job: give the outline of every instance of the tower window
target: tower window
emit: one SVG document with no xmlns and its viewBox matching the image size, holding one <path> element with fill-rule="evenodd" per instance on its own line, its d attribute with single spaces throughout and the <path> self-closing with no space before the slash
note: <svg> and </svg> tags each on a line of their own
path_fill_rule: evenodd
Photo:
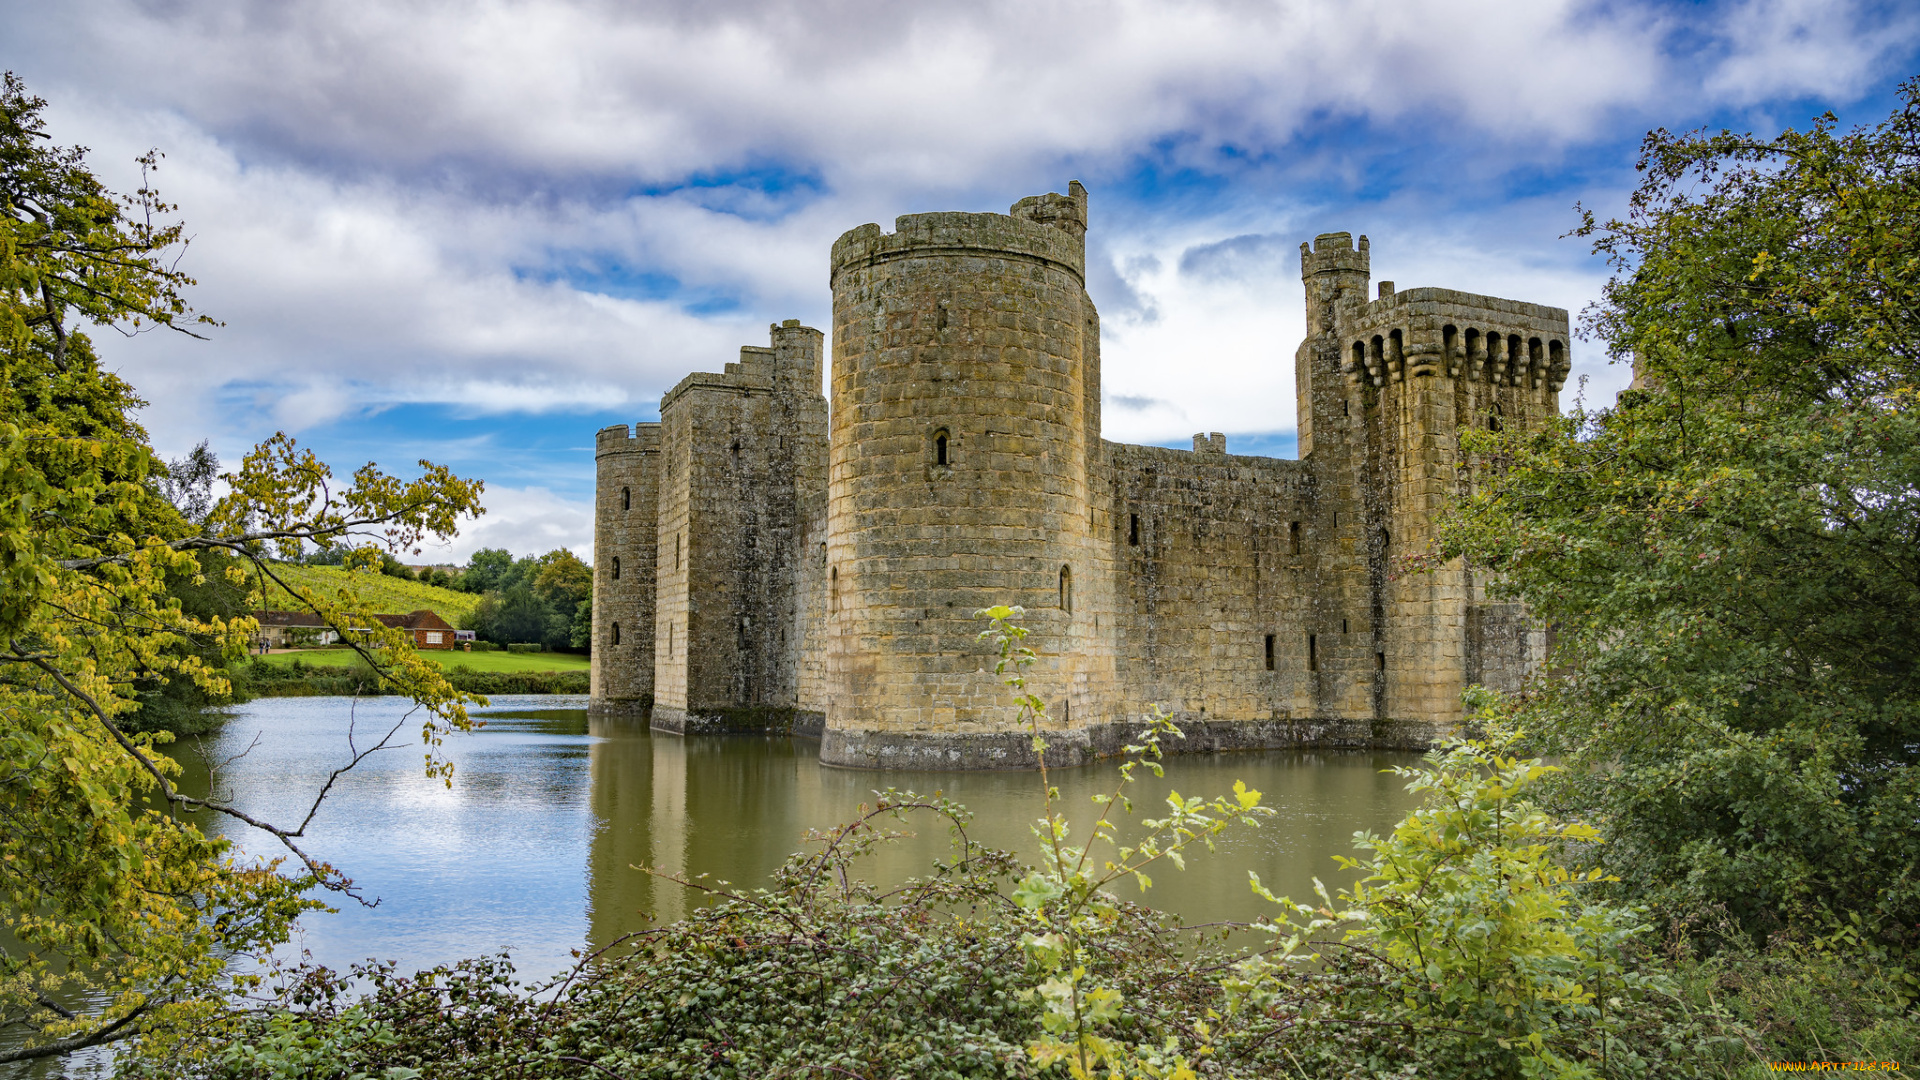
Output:
<svg viewBox="0 0 1920 1080">
<path fill-rule="evenodd" d="M 1376 652 L 1376 667 L 1378 671 L 1386 671 L 1386 654 L 1383 652 Z"/>
<path fill-rule="evenodd" d="M 681 556 L 681 536 L 677 532 L 674 537 L 674 569 L 678 570 L 680 568 Z"/>
<path fill-rule="evenodd" d="M 611 560 L 610 568 L 611 572 L 611 578 L 614 580 L 619 580 L 621 571 L 621 564 L 619 556 L 613 556 Z"/>
<path fill-rule="evenodd" d="M 1296 521 L 1289 524 L 1289 538 L 1290 554 L 1296 556 L 1301 555 L 1301 543 L 1302 531 L 1300 522 Z"/>
<path fill-rule="evenodd" d="M 1139 516 L 1131 513 L 1130 517 L 1128 541 L 1129 545 L 1133 545 L 1137 546 L 1139 542 Z"/>
<path fill-rule="evenodd" d="M 1269 633 L 1265 638 L 1265 669 L 1269 671 L 1275 670 L 1275 635 Z"/>
<path fill-rule="evenodd" d="M 944 467 L 949 465 L 949 435 L 946 430 L 937 431 L 934 438 L 935 460 L 935 465 Z"/>
<path fill-rule="evenodd" d="M 621 644 L 621 635 L 620 626 L 617 622 L 611 623 L 611 644 L 616 646 Z"/>
<path fill-rule="evenodd" d="M 1313 672 L 1319 671 L 1319 659 L 1317 649 L 1317 636 L 1309 633 L 1307 642 L 1308 646 L 1308 671 Z"/>
<path fill-rule="evenodd" d="M 667 652 L 670 660 L 674 653 L 674 647 L 675 629 L 674 624 L 670 622 L 668 625 L 668 644 Z"/>
<path fill-rule="evenodd" d="M 628 511 L 631 509 L 631 493 L 630 488 L 623 487 L 621 496 L 622 502 L 622 511 Z"/>
<path fill-rule="evenodd" d="M 1345 634 L 1349 632 L 1349 621 L 1343 618 L 1341 630 L 1342 634 Z"/>
<path fill-rule="evenodd" d="M 840 606 L 838 588 L 838 576 L 837 567 L 830 570 L 830 611 L 838 612 Z"/>
<path fill-rule="evenodd" d="M 1063 566 L 1060 571 L 1058 588 L 1059 594 L 1059 606 L 1062 611 L 1068 614 L 1072 613 L 1072 575 L 1069 567 Z"/>
</svg>

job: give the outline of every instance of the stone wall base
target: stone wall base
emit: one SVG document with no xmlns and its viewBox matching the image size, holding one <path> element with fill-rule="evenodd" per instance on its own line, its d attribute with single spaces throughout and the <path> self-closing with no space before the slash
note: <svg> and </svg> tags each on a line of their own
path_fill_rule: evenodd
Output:
<svg viewBox="0 0 1920 1080">
<path fill-rule="evenodd" d="M 699 734 L 759 734 L 819 738 L 824 728 L 824 713 L 790 707 L 729 707 L 685 710 L 667 706 L 657 706 L 652 711 L 652 730 L 684 735 Z"/>
<path fill-rule="evenodd" d="M 1023 732 L 933 733 L 882 732 L 827 729 L 821 737 L 820 763 L 840 767 L 953 771 L 997 769 L 1032 769 L 1038 766 L 1030 734 Z M 1170 755 L 1273 749 L 1385 749 L 1422 751 L 1444 734 L 1439 724 L 1410 720 L 1275 720 L 1271 721 L 1190 721 L 1178 724 L 1185 738 L 1163 740 L 1163 752 Z M 1048 767 L 1072 768 L 1099 758 L 1117 756 L 1144 733 L 1145 725 L 1126 723 L 1046 733 Z"/>
<path fill-rule="evenodd" d="M 636 715 L 643 716 L 649 714 L 653 707 L 653 697 L 649 695 L 644 697 L 624 698 L 594 697 L 589 700 L 588 709 L 591 713 L 611 715 Z"/>
</svg>

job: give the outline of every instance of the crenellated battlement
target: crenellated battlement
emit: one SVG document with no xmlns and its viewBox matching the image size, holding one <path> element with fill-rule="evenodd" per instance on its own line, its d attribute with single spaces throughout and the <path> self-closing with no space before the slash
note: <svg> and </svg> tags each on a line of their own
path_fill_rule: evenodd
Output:
<svg viewBox="0 0 1920 1080">
<path fill-rule="evenodd" d="M 1303 242 L 1300 246 L 1303 279 L 1322 273 L 1344 272 L 1370 276 L 1370 243 L 1367 235 L 1360 236 L 1356 247 L 1351 233 L 1337 232 L 1317 235 L 1311 245 Z"/>
<path fill-rule="evenodd" d="M 843 234 L 833 245 L 830 260 L 830 286 L 849 268 L 872 266 L 900 258 L 943 254 L 988 253 L 1058 266 L 1070 272 L 1084 288 L 1087 195 L 1077 180 L 1069 185 L 1070 195 L 1049 194 L 1029 197 L 1014 204 L 1009 214 L 942 212 L 898 216 L 890 234 L 871 222 Z"/>
<path fill-rule="evenodd" d="M 689 374 L 661 397 L 662 417 L 689 392 L 703 389 L 736 394 L 774 392 L 818 394 L 822 388 L 824 337 L 817 329 L 804 326 L 795 318 L 769 326 L 770 346 L 741 345 L 738 361 L 726 363 L 722 372 L 698 372 Z"/>
<path fill-rule="evenodd" d="M 596 435 L 596 458 L 612 454 L 655 452 L 659 448 L 660 424 L 643 422 L 634 425 L 631 430 L 626 424 L 612 425 L 599 430 Z"/>
<path fill-rule="evenodd" d="M 1559 392 L 1570 370 L 1568 313 L 1563 309 L 1441 288 L 1420 288 L 1393 292 L 1383 281 L 1383 296 L 1364 305 L 1345 308 L 1339 329 L 1345 351 L 1342 372 L 1351 381 L 1367 380 L 1377 387 L 1392 381 L 1436 375 L 1486 381 L 1496 385 Z"/>
</svg>

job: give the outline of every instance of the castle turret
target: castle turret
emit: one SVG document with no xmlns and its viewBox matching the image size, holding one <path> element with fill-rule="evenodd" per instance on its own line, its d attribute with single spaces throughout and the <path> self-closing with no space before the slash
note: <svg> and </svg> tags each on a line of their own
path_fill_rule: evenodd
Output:
<svg viewBox="0 0 1920 1080">
<path fill-rule="evenodd" d="M 596 436 L 595 564 L 590 689 L 596 708 L 612 711 L 644 711 L 652 706 L 654 683 L 653 647 L 660 431 L 660 424 L 641 423 L 631 433 L 625 424 L 604 428 Z"/>
<path fill-rule="evenodd" d="M 1375 703 L 1376 717 L 1441 723 L 1458 714 L 1461 689 L 1475 682 L 1513 690 L 1543 658 L 1544 640 L 1516 605 L 1491 603 L 1473 569 L 1457 561 L 1403 573 L 1406 558 L 1430 553 L 1437 540 L 1439 517 L 1450 497 L 1470 491 L 1477 464 L 1461 456 L 1460 431 L 1468 426 L 1529 428 L 1557 412 L 1557 394 L 1569 370 L 1566 310 L 1438 288 L 1395 289 L 1383 282 L 1376 300 L 1342 307 L 1337 325 L 1349 397 L 1364 416 L 1366 463 L 1361 475 L 1368 527 L 1362 541 L 1374 596 L 1373 647 L 1380 678 Z"/>
<path fill-rule="evenodd" d="M 1067 192 L 1021 199 L 1007 214 L 937 213 L 902 216 L 891 234 L 870 223 L 842 236 L 832 250 L 834 337 L 828 560 L 828 712 L 821 760 L 835 764 L 984 767 L 1024 764 L 1033 756 L 1007 696 L 980 647 L 975 609 L 1002 603 L 1022 605 L 1045 655 L 1029 676 L 1062 731 L 1054 761 L 1082 751 L 1103 663 L 1091 629 L 1106 577 L 1103 555 L 1092 539 L 1088 497 L 1090 396 L 1098 397 L 1097 373 L 1087 370 L 1097 321 L 1085 288 L 1086 190 L 1075 181 Z"/>
</svg>

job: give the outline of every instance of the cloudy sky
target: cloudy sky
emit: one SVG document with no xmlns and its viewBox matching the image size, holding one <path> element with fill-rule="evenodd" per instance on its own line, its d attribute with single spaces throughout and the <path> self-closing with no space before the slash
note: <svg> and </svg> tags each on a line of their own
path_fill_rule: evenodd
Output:
<svg viewBox="0 0 1920 1080">
<path fill-rule="evenodd" d="M 151 400 L 143 418 L 163 455 L 208 438 L 227 461 L 278 429 L 291 433 L 345 471 L 370 459 L 403 473 L 423 456 L 487 481 L 490 513 L 437 557 L 459 559 L 478 546 L 591 548 L 592 432 L 607 424 L 656 419 L 659 394 L 690 370 L 714 370 L 789 316 L 828 329 L 827 249 L 842 231 L 927 210 L 995 210 L 1078 177 L 1093 193 L 1089 288 L 1103 315 L 1107 438 L 1182 446 L 1195 430 L 1227 431 L 1231 450 L 1293 456 L 1292 352 L 1303 330 L 1296 245 L 1319 231 L 1369 233 L 1377 278 L 1584 308 L 1606 271 L 1568 231 L 1575 203 L 1617 210 L 1633 185 L 1635 148 L 1647 129 L 1724 126 L 1770 134 L 1830 109 L 1848 124 L 1882 119 L 1920 52 L 1920 6 L 1899 0 L 1027 0 L 975 3 L 540 0 L 449 3 L 426 0 L 2 0 L 0 62 L 47 100 L 55 138 L 92 147 L 95 169 L 122 191 L 138 186 L 132 157 L 152 146 L 167 154 L 158 182 L 189 224 L 196 306 L 226 323 L 210 340 L 100 334 L 103 354 Z M 1607 401 L 1626 378 L 1590 342 L 1574 344 L 1588 402 Z"/>
</svg>

